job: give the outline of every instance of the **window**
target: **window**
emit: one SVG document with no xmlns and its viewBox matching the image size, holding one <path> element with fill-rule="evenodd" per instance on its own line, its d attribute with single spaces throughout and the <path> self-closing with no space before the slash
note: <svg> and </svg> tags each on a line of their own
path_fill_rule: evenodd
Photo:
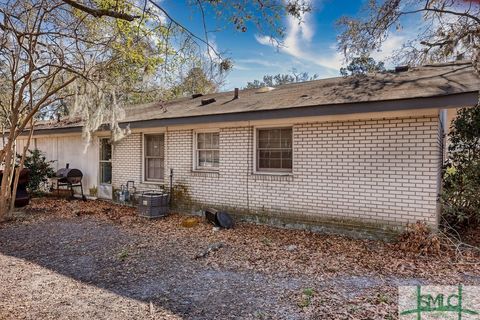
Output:
<svg viewBox="0 0 480 320">
<path fill-rule="evenodd" d="M 109 138 L 100 138 L 100 159 L 99 163 L 100 173 L 100 184 L 112 184 L 112 146 Z"/>
<path fill-rule="evenodd" d="M 164 177 L 164 134 L 157 134 L 155 135 L 144 135 L 144 181 L 163 181 Z"/>
<path fill-rule="evenodd" d="M 276 172 L 292 172 L 292 128 L 269 128 L 261 129 L 257 129 L 256 136 L 256 167 L 257 171 Z"/>
<path fill-rule="evenodd" d="M 195 169 L 200 170 L 218 170 L 219 164 L 219 132 L 196 132 L 195 153 Z"/>
</svg>

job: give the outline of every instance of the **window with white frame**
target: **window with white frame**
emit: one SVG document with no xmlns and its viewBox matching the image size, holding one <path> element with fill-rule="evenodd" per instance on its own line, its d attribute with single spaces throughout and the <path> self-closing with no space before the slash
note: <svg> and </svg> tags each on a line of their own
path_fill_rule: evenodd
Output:
<svg viewBox="0 0 480 320">
<path fill-rule="evenodd" d="M 195 161 L 195 169 L 200 170 L 218 170 L 219 166 L 219 159 L 220 155 L 219 146 L 219 132 L 195 132 L 195 149 L 194 153 Z"/>
<path fill-rule="evenodd" d="M 99 141 L 100 148 L 99 165 L 99 184 L 112 184 L 112 147 L 111 142 L 109 138 L 101 138 Z"/>
<path fill-rule="evenodd" d="M 291 127 L 285 128 L 256 128 L 256 170 L 259 172 L 292 172 L 292 140 L 293 140 Z"/>
<path fill-rule="evenodd" d="M 149 134 L 144 136 L 144 181 L 163 181 L 164 177 L 164 134 Z"/>
</svg>

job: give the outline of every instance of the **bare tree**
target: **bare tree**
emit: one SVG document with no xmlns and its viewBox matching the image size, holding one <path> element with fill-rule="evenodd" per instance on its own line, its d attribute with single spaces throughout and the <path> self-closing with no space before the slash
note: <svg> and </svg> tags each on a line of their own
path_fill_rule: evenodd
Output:
<svg viewBox="0 0 480 320">
<path fill-rule="evenodd" d="M 180 63 L 190 55 L 204 55 L 203 50 L 207 50 L 212 64 L 222 71 L 231 68 L 231 61 L 223 58 L 217 48 L 209 42 L 205 19 L 206 7 L 222 15 L 243 33 L 251 25 L 264 32 L 281 37 L 283 33 L 280 22 L 283 15 L 301 16 L 302 11 L 309 10 L 309 1 L 304 0 L 222 1 L 201 0 L 190 2 L 197 8 L 204 22 L 204 33 L 200 35 L 190 30 L 172 16 L 157 0 L 137 0 L 0 0 L 0 118 L 4 132 L 0 161 L 4 168 L 0 194 L 0 222 L 5 216 L 12 200 L 11 187 L 13 177 L 17 138 L 29 129 L 38 115 L 43 111 L 67 106 L 83 119 L 86 140 L 103 124 L 110 123 L 113 141 L 125 135 L 118 125 L 123 113 L 121 101 L 127 101 L 129 96 L 125 91 L 143 89 L 145 77 L 169 74 L 172 60 Z"/>
<path fill-rule="evenodd" d="M 262 80 L 256 80 L 247 82 L 245 89 L 251 89 L 265 87 L 274 87 L 286 84 L 302 82 L 308 81 L 312 81 L 318 79 L 318 74 L 313 74 L 312 76 L 307 72 L 299 72 L 294 68 L 288 73 L 284 74 L 268 75 L 264 75 Z"/>
<path fill-rule="evenodd" d="M 79 78 L 88 79 L 94 76 L 97 63 L 107 62 L 101 57 L 110 39 L 106 37 L 95 43 L 86 37 L 85 31 L 82 27 L 82 21 L 85 17 L 74 12 L 69 5 L 62 1 L 35 1 L 8 1 L 0 9 L 0 39 L 1 79 L 3 92 L 0 104 L 4 125 L 8 128 L 7 139 L 0 153 L 0 158 L 4 166 L 4 172 L 1 184 L 0 203 L 0 218 L 3 218 L 8 208 L 11 195 L 12 172 L 15 160 L 15 147 L 16 139 L 23 133 L 27 126 L 41 109 L 71 95 L 67 88 Z"/>
<path fill-rule="evenodd" d="M 349 64 L 345 67 L 340 68 L 340 74 L 345 77 L 350 76 L 361 76 L 370 73 L 378 72 L 382 72 L 386 71 L 384 66 L 384 62 L 377 62 L 371 57 L 365 56 L 356 57 L 352 58 Z"/>
<path fill-rule="evenodd" d="M 480 73 L 480 2 L 476 0 L 388 0 L 380 2 L 371 0 L 366 8 L 367 14 L 361 19 L 343 18 L 338 22 L 343 30 L 339 38 L 339 49 L 343 51 L 348 59 L 356 56 L 367 55 L 372 51 L 377 50 L 391 34 L 393 29 L 402 29 L 405 17 L 416 17 L 421 18 L 420 30 L 415 38 L 411 39 L 398 49 L 393 58 L 397 62 L 415 65 L 434 62 L 446 62 L 453 59 L 470 59 L 477 73 Z M 466 222 L 477 221 L 480 212 L 478 194 L 480 187 L 478 157 L 480 134 L 480 99 L 476 106 L 462 109 L 453 123 L 450 138 L 449 156 L 444 166 L 443 177 L 443 190 L 441 197 L 444 218 L 442 222 L 449 231 L 454 230 L 449 223 L 456 227 L 461 226 Z"/>
<path fill-rule="evenodd" d="M 389 0 L 383 1 L 371 0 L 365 8 L 366 14 L 362 14 L 360 18 L 343 17 L 338 22 L 342 32 L 339 37 L 339 49 L 344 52 L 348 60 L 357 56 L 368 56 L 370 52 L 378 50 L 384 42 L 396 30 L 401 30 L 407 17 L 413 18 L 418 17 L 421 22 L 417 36 L 413 39 L 409 39 L 395 54 L 394 59 L 402 63 L 419 64 L 448 61 L 453 58 L 460 57 L 467 59 L 472 59 L 477 71 L 480 70 L 480 2 L 471 0 Z"/>
</svg>

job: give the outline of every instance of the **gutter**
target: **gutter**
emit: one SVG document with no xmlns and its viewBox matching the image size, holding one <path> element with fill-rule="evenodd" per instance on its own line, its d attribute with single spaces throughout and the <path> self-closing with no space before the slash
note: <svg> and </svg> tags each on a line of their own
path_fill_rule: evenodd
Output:
<svg viewBox="0 0 480 320">
<path fill-rule="evenodd" d="M 333 115 L 342 115 L 359 113 L 397 111 L 434 108 L 438 109 L 455 108 L 477 105 L 478 101 L 478 91 L 470 92 L 431 97 L 413 98 L 365 102 L 360 102 L 339 104 L 284 108 L 280 109 L 262 110 L 216 114 L 169 118 L 120 122 L 120 126 L 124 128 L 129 125 L 131 129 L 138 129 L 169 126 L 223 122 L 246 121 L 260 120 L 279 119 Z M 62 134 L 63 133 L 78 133 L 82 132 L 82 126 L 64 128 L 38 129 L 34 131 L 34 135 Z M 26 136 L 26 132 L 21 134 Z"/>
</svg>

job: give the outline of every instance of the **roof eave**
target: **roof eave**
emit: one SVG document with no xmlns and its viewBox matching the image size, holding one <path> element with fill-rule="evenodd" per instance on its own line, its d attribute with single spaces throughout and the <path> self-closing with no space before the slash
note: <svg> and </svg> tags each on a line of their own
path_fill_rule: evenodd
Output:
<svg viewBox="0 0 480 320">
<path fill-rule="evenodd" d="M 299 117 L 305 117 L 352 114 L 409 110 L 437 108 L 436 109 L 456 108 L 468 106 L 475 106 L 478 102 L 478 91 L 467 92 L 440 96 L 377 101 L 359 102 L 339 104 L 321 105 L 264 110 L 204 115 L 170 118 L 130 121 L 120 123 L 123 128 L 129 125 L 131 129 L 136 129 L 195 124 L 222 122 L 247 121 L 259 120 L 280 119 Z M 76 133 L 82 131 L 82 126 L 77 127 L 41 129 L 35 130 L 35 135 Z"/>
</svg>

